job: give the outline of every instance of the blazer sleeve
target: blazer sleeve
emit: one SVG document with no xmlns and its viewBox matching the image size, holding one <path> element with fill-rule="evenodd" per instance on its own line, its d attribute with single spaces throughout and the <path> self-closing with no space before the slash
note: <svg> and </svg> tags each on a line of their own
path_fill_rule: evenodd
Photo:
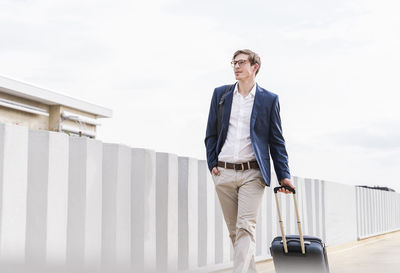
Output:
<svg viewBox="0 0 400 273">
<path fill-rule="evenodd" d="M 218 158 L 216 149 L 218 137 L 217 126 L 218 113 L 217 94 L 216 89 L 215 89 L 213 94 L 211 103 L 209 113 L 206 132 L 205 142 L 207 157 L 207 161 L 208 167 L 210 171 L 216 166 L 217 166 L 217 162 Z"/>
<path fill-rule="evenodd" d="M 274 167 L 279 183 L 282 179 L 286 178 L 290 178 L 290 174 L 288 162 L 288 156 L 285 145 L 285 141 L 282 132 L 280 113 L 279 99 L 277 95 L 272 105 L 271 114 L 271 119 L 269 137 L 269 143 L 271 156 L 273 161 Z"/>
</svg>

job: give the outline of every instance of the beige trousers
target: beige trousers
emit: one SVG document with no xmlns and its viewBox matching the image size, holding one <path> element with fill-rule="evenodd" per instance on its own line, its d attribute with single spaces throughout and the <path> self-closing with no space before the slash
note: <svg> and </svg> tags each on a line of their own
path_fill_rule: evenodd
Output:
<svg viewBox="0 0 400 273">
<path fill-rule="evenodd" d="M 257 272 L 254 259 L 255 245 L 255 234 L 256 222 L 261 201 L 266 186 L 260 170 L 256 169 L 252 169 L 244 171 L 237 171 L 218 167 L 220 174 L 219 176 L 213 175 L 216 190 L 227 226 L 234 250 L 234 273 L 250 273 Z"/>
</svg>

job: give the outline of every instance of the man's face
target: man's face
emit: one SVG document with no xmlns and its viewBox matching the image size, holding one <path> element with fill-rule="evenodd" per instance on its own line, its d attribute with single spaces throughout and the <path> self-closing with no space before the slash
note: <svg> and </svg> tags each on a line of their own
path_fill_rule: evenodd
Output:
<svg viewBox="0 0 400 273">
<path fill-rule="evenodd" d="M 234 71 L 236 79 L 237 80 L 250 80 L 255 78 L 255 73 L 258 67 L 258 64 L 251 65 L 248 59 L 249 56 L 245 54 L 238 54 L 233 61 L 235 63 L 234 67 Z"/>
</svg>

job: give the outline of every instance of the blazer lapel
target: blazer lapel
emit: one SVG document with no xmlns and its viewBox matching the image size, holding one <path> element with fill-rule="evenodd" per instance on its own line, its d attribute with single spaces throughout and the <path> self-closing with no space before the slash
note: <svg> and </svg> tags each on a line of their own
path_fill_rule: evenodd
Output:
<svg viewBox="0 0 400 273">
<path fill-rule="evenodd" d="M 254 101 L 251 115 L 250 126 L 250 131 L 253 131 L 258 112 L 260 108 L 262 105 L 261 100 L 262 92 L 257 83 L 256 89 Z"/>
<path fill-rule="evenodd" d="M 225 99 L 222 111 L 222 120 L 221 124 L 222 128 L 227 128 L 229 124 L 229 121 L 231 112 L 233 96 L 233 92 L 235 88 L 236 82 L 227 93 Z"/>
</svg>

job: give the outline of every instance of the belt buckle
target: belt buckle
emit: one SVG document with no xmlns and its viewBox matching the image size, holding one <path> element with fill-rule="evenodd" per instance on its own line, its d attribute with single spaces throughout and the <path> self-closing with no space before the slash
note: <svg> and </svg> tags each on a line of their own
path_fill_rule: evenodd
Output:
<svg viewBox="0 0 400 273">
<path fill-rule="evenodd" d="M 244 165 L 245 164 L 241 163 L 241 171 L 244 171 Z"/>
</svg>

